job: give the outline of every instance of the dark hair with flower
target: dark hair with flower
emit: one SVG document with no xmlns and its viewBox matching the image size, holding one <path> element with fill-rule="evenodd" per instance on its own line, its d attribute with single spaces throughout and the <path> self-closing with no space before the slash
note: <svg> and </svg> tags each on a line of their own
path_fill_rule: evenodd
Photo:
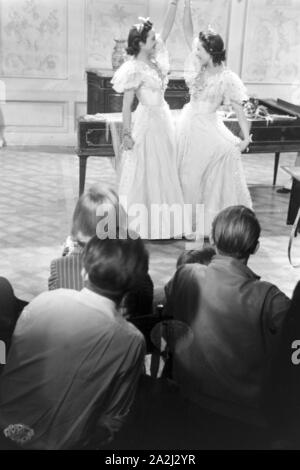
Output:
<svg viewBox="0 0 300 470">
<path fill-rule="evenodd" d="M 206 51 L 212 58 L 214 64 L 219 65 L 226 60 L 226 52 L 224 48 L 224 43 L 222 37 L 211 29 L 209 29 L 208 32 L 199 32 L 199 39 L 201 42 L 203 47 Z"/>
<path fill-rule="evenodd" d="M 137 56 L 140 51 L 140 42 L 146 43 L 149 31 L 152 29 L 153 25 L 149 18 L 145 19 L 143 18 L 139 18 L 143 22 L 136 24 L 130 29 L 128 37 L 128 46 L 126 50 L 127 54 L 130 55 Z"/>
</svg>

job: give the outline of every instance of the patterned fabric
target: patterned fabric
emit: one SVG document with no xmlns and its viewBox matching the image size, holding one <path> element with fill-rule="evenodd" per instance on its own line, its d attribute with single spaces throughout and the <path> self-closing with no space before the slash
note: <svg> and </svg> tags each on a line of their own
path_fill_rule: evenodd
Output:
<svg viewBox="0 0 300 470">
<path fill-rule="evenodd" d="M 3 432 L 5 436 L 5 437 L 10 439 L 17 444 L 22 445 L 26 444 L 27 443 L 31 440 L 34 435 L 34 431 L 29 427 L 23 424 L 12 424 L 5 428 Z"/>
<path fill-rule="evenodd" d="M 82 254 L 80 249 L 74 251 L 69 255 L 56 259 L 51 262 L 50 269 L 51 273 L 48 282 L 48 286 L 49 290 L 52 290 L 62 288 L 80 290 L 83 288 L 84 282 L 81 274 L 82 268 Z"/>
<path fill-rule="evenodd" d="M 192 99 L 196 98 L 204 102 L 209 101 L 212 106 L 211 110 L 215 110 L 222 104 L 229 105 L 235 102 L 240 104 L 248 100 L 248 96 L 246 88 L 238 75 L 223 65 L 219 69 L 215 75 L 207 74 L 206 67 L 202 65 L 197 55 L 197 47 L 200 40 L 196 37 L 193 42 L 192 52 L 188 56 L 185 62 L 184 73 L 184 78 L 189 88 Z"/>
<path fill-rule="evenodd" d="M 228 105 L 235 103 L 241 104 L 249 99 L 246 88 L 241 80 L 238 75 L 233 72 L 229 70 L 225 70 L 223 74 L 223 104 Z"/>
<path fill-rule="evenodd" d="M 192 101 L 198 100 L 200 102 L 206 102 L 210 105 L 206 109 L 206 111 L 215 112 L 222 104 L 226 105 L 230 105 L 233 103 L 241 104 L 248 99 L 248 97 L 246 89 L 239 77 L 233 72 L 228 69 L 224 68 L 221 71 L 213 75 L 206 75 L 206 71 L 202 71 L 190 84 L 189 88 Z"/>
</svg>

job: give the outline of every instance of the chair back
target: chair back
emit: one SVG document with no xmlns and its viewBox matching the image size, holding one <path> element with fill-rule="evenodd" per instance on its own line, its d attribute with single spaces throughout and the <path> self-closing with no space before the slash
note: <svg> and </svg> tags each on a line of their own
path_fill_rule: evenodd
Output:
<svg viewBox="0 0 300 470">
<path fill-rule="evenodd" d="M 152 353 L 151 368 L 151 376 L 158 377 L 160 376 L 165 377 L 172 378 L 172 367 L 173 355 L 175 351 L 179 352 L 181 348 L 186 348 L 193 341 L 193 333 L 190 327 L 185 323 L 181 321 L 170 319 L 159 321 L 152 329 L 150 335 L 151 340 L 154 346 L 154 349 Z"/>
</svg>

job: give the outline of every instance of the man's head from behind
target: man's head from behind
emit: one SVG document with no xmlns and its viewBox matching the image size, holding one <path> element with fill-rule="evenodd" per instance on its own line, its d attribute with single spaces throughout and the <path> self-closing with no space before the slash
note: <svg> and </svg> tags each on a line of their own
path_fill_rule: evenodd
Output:
<svg viewBox="0 0 300 470">
<path fill-rule="evenodd" d="M 233 257 L 234 258 L 242 260 L 248 260 L 249 256 L 257 251 L 259 244 L 259 240 L 261 228 L 257 218 L 254 212 L 245 206 L 230 206 L 219 213 L 214 219 L 212 227 L 212 238 L 219 254 Z"/>
<path fill-rule="evenodd" d="M 120 209 L 118 197 L 114 187 L 106 183 L 95 183 L 86 192 L 81 195 L 77 202 L 73 215 L 71 234 L 73 240 L 83 246 L 87 243 L 89 239 L 95 235 L 101 218 L 109 211 L 111 211 L 111 217 L 116 216 L 116 224 L 118 221 L 117 217 L 118 217 Z"/>
<path fill-rule="evenodd" d="M 123 297 L 128 292 L 135 287 L 139 280 L 145 276 L 148 272 L 149 256 L 143 242 L 140 238 L 132 239 L 128 233 L 126 238 L 111 239 L 107 238 L 102 240 L 95 236 L 87 243 L 83 256 L 83 265 L 88 277 L 88 282 L 92 288 L 101 294 L 114 300 L 118 303 Z"/>
</svg>

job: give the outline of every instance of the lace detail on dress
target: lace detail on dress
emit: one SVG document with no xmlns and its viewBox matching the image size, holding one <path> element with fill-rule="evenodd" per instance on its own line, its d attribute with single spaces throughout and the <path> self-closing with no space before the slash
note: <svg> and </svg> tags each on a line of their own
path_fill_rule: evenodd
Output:
<svg viewBox="0 0 300 470">
<path fill-rule="evenodd" d="M 217 108 L 223 101 L 223 71 L 214 75 L 206 75 L 205 70 L 201 70 L 191 85 L 190 90 L 191 95 L 194 100 L 207 101 L 211 103 L 215 103 Z"/>
<path fill-rule="evenodd" d="M 205 67 L 201 65 L 199 58 L 197 56 L 197 50 L 198 38 L 196 38 L 193 43 L 192 51 L 189 55 L 185 62 L 184 77 L 193 100 L 205 101 L 210 103 L 214 103 L 216 110 L 221 104 L 230 105 L 235 102 L 241 104 L 248 99 L 247 91 L 242 81 L 236 74 L 224 66 L 220 71 L 213 75 L 207 74 Z"/>
<path fill-rule="evenodd" d="M 223 88 L 224 86 L 223 92 L 224 100 L 223 98 L 224 105 L 229 105 L 233 102 L 240 104 L 248 100 L 247 90 L 240 78 L 232 71 L 227 69 L 223 75 Z"/>
<path fill-rule="evenodd" d="M 155 61 L 153 61 L 151 66 L 146 63 L 142 61 L 137 61 L 138 63 L 143 75 L 143 84 L 147 86 L 147 88 L 158 90 L 156 89 L 162 89 L 164 90 L 167 84 L 166 78 L 162 73 L 158 65 Z"/>
</svg>

